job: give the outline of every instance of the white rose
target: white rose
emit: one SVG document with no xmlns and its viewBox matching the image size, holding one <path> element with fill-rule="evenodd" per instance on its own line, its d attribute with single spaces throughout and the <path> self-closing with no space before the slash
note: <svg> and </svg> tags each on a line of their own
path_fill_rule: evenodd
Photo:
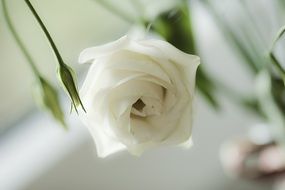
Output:
<svg viewBox="0 0 285 190">
<path fill-rule="evenodd" d="M 165 41 L 153 39 L 145 40 L 133 40 L 126 36 L 114 42 L 102 46 L 85 49 L 81 54 L 79 60 L 80 63 L 92 62 L 88 73 L 80 92 L 82 100 L 87 112 L 80 114 L 80 118 L 88 128 L 94 139 L 97 149 L 98 156 L 103 157 L 123 149 L 127 149 L 132 154 L 139 155 L 147 149 L 163 145 L 174 145 L 189 141 L 191 139 L 192 117 L 192 105 L 194 93 L 196 70 L 200 62 L 199 57 L 184 53 Z"/>
</svg>

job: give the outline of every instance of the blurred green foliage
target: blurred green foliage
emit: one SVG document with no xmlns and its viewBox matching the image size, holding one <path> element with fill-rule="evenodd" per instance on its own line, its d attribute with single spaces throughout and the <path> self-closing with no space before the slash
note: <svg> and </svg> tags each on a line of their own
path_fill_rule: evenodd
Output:
<svg viewBox="0 0 285 190">
<path fill-rule="evenodd" d="M 195 41 L 195 37 L 193 33 L 191 13 L 191 9 L 189 9 L 189 5 L 187 1 L 179 1 L 176 7 L 168 11 L 161 13 L 154 21 L 146 22 L 146 26 L 151 25 L 151 30 L 157 33 L 163 37 L 167 41 L 173 45 L 177 48 L 187 53 L 191 54 L 200 55 L 196 48 Z M 212 106 L 217 109 L 219 108 L 219 104 L 216 95 L 216 88 L 215 81 L 205 69 L 202 63 L 198 68 L 196 80 L 197 86 L 198 89 L 201 93 Z"/>
</svg>

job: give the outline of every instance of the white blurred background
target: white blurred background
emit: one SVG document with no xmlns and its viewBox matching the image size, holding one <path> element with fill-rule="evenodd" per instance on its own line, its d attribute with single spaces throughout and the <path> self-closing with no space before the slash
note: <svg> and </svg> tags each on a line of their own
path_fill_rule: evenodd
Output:
<svg viewBox="0 0 285 190">
<path fill-rule="evenodd" d="M 119 190 L 144 189 L 155 190 L 159 189 L 164 190 L 180 189 L 185 190 L 229 190 L 255 190 L 270 189 L 270 184 L 235 180 L 225 175 L 219 160 L 219 149 L 222 143 L 231 137 L 244 134 L 251 125 L 259 123 L 258 119 L 231 103 L 221 93 L 220 98 L 223 104 L 223 109 L 219 113 L 209 107 L 205 101 L 197 94 L 195 105 L 195 121 L 193 133 L 194 145 L 191 150 L 184 150 L 174 147 L 170 147 L 147 152 L 140 158 L 130 156 L 127 152 L 122 152 L 105 159 L 97 158 L 94 144 L 85 127 L 81 125 L 75 113 L 69 116 L 70 131 L 64 132 L 50 117 L 36 108 L 31 91 L 32 79 L 32 74 L 22 55 L 9 32 L 1 14 L 0 21 L 0 154 L 0 189 L 7 190 L 21 189 L 26 190 L 74 190 L 81 189 L 88 190 L 95 189 L 106 190 L 114 189 Z M 77 57 L 82 49 L 114 40 L 125 34 L 130 28 L 128 24 L 109 12 L 93 0 L 70 1 L 66 0 L 42 0 L 32 1 L 55 40 L 64 59 L 76 69 L 77 73 L 84 73 L 88 66 L 78 66 Z M 208 15 L 202 7 L 198 5 L 193 9 L 195 31 L 202 60 L 210 72 L 237 89 L 244 91 L 252 88 L 253 80 L 237 58 L 225 43 L 224 38 L 219 32 Z M 40 29 L 22 0 L 9 0 L 8 5 L 18 31 L 37 63 L 42 73 L 56 84 L 55 69 L 56 64 L 52 53 Z M 127 0 L 120 1 L 120 5 L 129 11 Z M 67 98 L 62 97 L 67 113 L 69 108 Z"/>
</svg>

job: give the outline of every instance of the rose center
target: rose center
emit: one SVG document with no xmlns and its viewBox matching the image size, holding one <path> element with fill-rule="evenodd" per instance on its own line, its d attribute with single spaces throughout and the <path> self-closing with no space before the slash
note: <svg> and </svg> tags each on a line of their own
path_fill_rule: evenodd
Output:
<svg viewBox="0 0 285 190">
<path fill-rule="evenodd" d="M 156 99 L 148 97 L 141 97 L 132 105 L 131 114 L 132 116 L 143 117 L 158 115 L 160 115 L 162 110 L 161 107 L 162 107 L 161 102 Z"/>
<path fill-rule="evenodd" d="M 133 105 L 132 107 L 138 111 L 141 112 L 143 111 L 143 108 L 147 105 L 140 99 L 138 99 Z"/>
</svg>

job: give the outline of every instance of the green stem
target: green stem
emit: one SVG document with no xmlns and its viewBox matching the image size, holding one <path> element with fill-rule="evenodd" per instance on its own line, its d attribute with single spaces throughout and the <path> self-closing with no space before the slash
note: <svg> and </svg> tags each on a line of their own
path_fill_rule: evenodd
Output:
<svg viewBox="0 0 285 190">
<path fill-rule="evenodd" d="M 5 19 L 7 23 L 7 25 L 16 42 L 20 48 L 32 70 L 34 74 L 38 77 L 40 76 L 39 70 L 37 68 L 34 61 L 28 52 L 25 46 L 18 35 L 17 32 L 14 27 L 12 23 L 10 15 L 9 15 L 6 3 L 6 0 L 2 0 L 3 11 Z"/>
<path fill-rule="evenodd" d="M 112 13 L 115 14 L 127 22 L 131 24 L 133 24 L 135 21 L 128 16 L 128 15 L 124 13 L 116 7 L 112 5 L 105 0 L 96 0 L 97 2 L 107 9 Z"/>
<path fill-rule="evenodd" d="M 273 52 L 273 50 L 276 45 L 276 44 L 283 35 L 284 35 L 285 31 L 285 26 L 284 26 L 280 29 L 279 30 L 275 38 L 274 39 L 270 49 L 270 52 Z"/>
<path fill-rule="evenodd" d="M 281 74 L 284 80 L 285 73 L 285 70 L 279 62 L 275 55 L 274 54 L 274 49 L 277 43 L 281 38 L 284 35 L 285 31 L 285 26 L 283 26 L 278 32 L 275 38 L 274 39 L 269 51 L 269 55 L 272 62 L 274 64 Z"/>
<path fill-rule="evenodd" d="M 53 50 L 58 61 L 59 65 L 63 65 L 64 63 L 62 58 L 52 38 L 44 24 L 41 19 L 32 5 L 29 0 L 25 0 L 26 3 L 34 16 L 39 24 L 41 28 L 45 34 Z"/>
<path fill-rule="evenodd" d="M 269 55 L 272 62 L 276 67 L 282 76 L 283 78 L 285 75 L 285 70 L 281 65 L 276 57 L 273 52 L 270 52 L 270 55 Z"/>
</svg>

